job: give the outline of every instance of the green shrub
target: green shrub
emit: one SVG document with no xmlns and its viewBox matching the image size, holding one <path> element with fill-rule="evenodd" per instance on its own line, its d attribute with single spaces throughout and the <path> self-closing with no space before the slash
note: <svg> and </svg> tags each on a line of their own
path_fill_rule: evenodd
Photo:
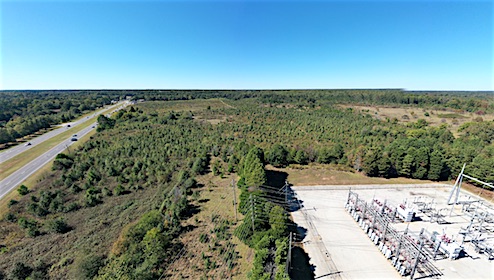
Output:
<svg viewBox="0 0 494 280">
<path fill-rule="evenodd" d="M 19 194 L 23 196 L 29 193 L 29 190 L 25 185 L 21 185 L 17 190 Z"/>
<path fill-rule="evenodd" d="M 63 218 L 58 218 L 53 220 L 52 220 L 47 223 L 47 227 L 50 232 L 57 233 L 65 233 L 71 230 L 72 228 L 65 222 Z"/>
<path fill-rule="evenodd" d="M 21 228 L 26 229 L 26 234 L 31 237 L 35 237 L 41 234 L 41 233 L 39 230 L 39 226 L 36 220 L 29 220 L 23 217 L 18 220 L 18 223 Z"/>
<path fill-rule="evenodd" d="M 17 220 L 16 216 L 15 215 L 15 214 L 9 212 L 5 217 L 6 220 L 10 222 L 16 222 Z"/>
<path fill-rule="evenodd" d="M 125 189 L 120 183 L 116 188 L 115 186 L 114 193 L 115 195 L 119 196 L 125 194 Z"/>
<path fill-rule="evenodd" d="M 106 187 L 104 187 L 102 191 L 103 196 L 112 196 L 113 194 L 113 192 L 109 189 Z"/>
<path fill-rule="evenodd" d="M 81 207 L 75 202 L 72 203 L 65 207 L 64 212 L 67 213 L 69 212 L 78 210 Z"/>
<path fill-rule="evenodd" d="M 16 200 L 11 199 L 8 204 L 8 206 L 9 208 L 18 203 L 18 201 Z"/>
<path fill-rule="evenodd" d="M 83 256 L 76 258 L 75 263 L 75 269 L 76 271 L 75 276 L 79 279 L 91 279 L 95 278 L 98 274 L 99 269 L 104 265 L 104 259 L 102 256 L 91 254 L 84 254 Z"/>
<path fill-rule="evenodd" d="M 18 280 L 16 279 L 22 280 L 26 279 L 30 275 L 33 270 L 31 267 L 21 262 L 16 262 L 11 269 L 9 274 L 8 277 L 8 278 Z"/>
<path fill-rule="evenodd" d="M 85 202 L 86 206 L 91 207 L 95 206 L 101 203 L 102 202 L 100 199 L 100 190 L 99 190 L 94 187 L 91 187 L 86 190 L 85 198 Z"/>
</svg>

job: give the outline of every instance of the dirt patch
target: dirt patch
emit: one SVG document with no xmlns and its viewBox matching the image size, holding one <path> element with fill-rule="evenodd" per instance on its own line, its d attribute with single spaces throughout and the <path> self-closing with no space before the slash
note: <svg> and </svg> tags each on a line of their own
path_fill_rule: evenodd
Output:
<svg viewBox="0 0 494 280">
<path fill-rule="evenodd" d="M 285 168 L 276 168 L 271 166 L 267 166 L 268 170 L 282 171 L 288 173 L 288 182 L 296 186 L 327 185 L 345 185 L 368 184 L 406 184 L 431 183 L 431 181 L 425 180 L 419 180 L 403 178 L 396 178 L 388 179 L 382 178 L 368 177 L 361 173 L 357 173 L 340 169 L 342 168 L 335 165 L 311 164 L 306 166 L 296 166 Z"/>
</svg>

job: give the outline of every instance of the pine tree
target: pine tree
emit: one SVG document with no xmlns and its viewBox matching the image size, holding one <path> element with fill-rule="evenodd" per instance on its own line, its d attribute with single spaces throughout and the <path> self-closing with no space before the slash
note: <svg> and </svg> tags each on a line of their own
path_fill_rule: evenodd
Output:
<svg viewBox="0 0 494 280">
<path fill-rule="evenodd" d="M 440 151 L 436 150 L 430 154 L 430 164 L 427 178 L 431 180 L 439 180 L 441 176 L 441 173 L 443 169 L 444 165 L 442 158 L 442 154 Z"/>
</svg>

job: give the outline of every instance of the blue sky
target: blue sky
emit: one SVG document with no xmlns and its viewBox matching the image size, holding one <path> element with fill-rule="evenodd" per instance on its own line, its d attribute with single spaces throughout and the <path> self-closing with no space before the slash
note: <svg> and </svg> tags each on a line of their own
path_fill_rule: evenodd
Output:
<svg viewBox="0 0 494 280">
<path fill-rule="evenodd" d="M 493 66 L 494 8 L 493 1 L 400 1 L 150 1 L 46 1 L 0 0 L 1 31 L 0 58 L 0 89 L 287 89 L 336 88 L 403 88 L 413 90 L 494 90 Z"/>
</svg>

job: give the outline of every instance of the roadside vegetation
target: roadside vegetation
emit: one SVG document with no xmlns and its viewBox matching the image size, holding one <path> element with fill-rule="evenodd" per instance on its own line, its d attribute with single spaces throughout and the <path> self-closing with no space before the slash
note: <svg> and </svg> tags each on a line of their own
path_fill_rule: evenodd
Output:
<svg viewBox="0 0 494 280">
<path fill-rule="evenodd" d="M 469 174 L 487 181 L 494 181 L 493 121 L 463 122 L 454 136 L 447 124 L 432 127 L 424 117 L 405 123 L 390 119 L 379 119 L 351 108 L 341 108 L 338 104 L 405 104 L 427 108 L 447 107 L 472 112 L 493 113 L 493 105 L 484 92 L 474 96 L 463 93 L 446 94 L 412 93 L 400 91 L 343 91 L 133 91 L 116 93 L 147 101 L 117 112 L 110 118 L 99 116 L 98 132 L 78 147 L 57 156 L 50 171 L 38 182 L 21 188 L 8 204 L 8 210 L 0 222 L 0 275 L 8 279 L 149 279 L 186 277 L 182 267 L 188 264 L 187 273 L 197 279 L 222 279 L 231 277 L 241 279 L 289 279 L 286 268 L 289 237 L 296 227 L 290 220 L 291 206 L 282 190 L 291 169 L 295 178 L 318 173 L 314 170 L 328 168 L 333 172 L 324 183 L 332 184 L 341 179 L 335 171 L 375 180 L 424 180 L 439 181 L 453 179 L 466 162 Z M 234 219 L 231 179 L 235 179 L 238 220 Z"/>
</svg>

